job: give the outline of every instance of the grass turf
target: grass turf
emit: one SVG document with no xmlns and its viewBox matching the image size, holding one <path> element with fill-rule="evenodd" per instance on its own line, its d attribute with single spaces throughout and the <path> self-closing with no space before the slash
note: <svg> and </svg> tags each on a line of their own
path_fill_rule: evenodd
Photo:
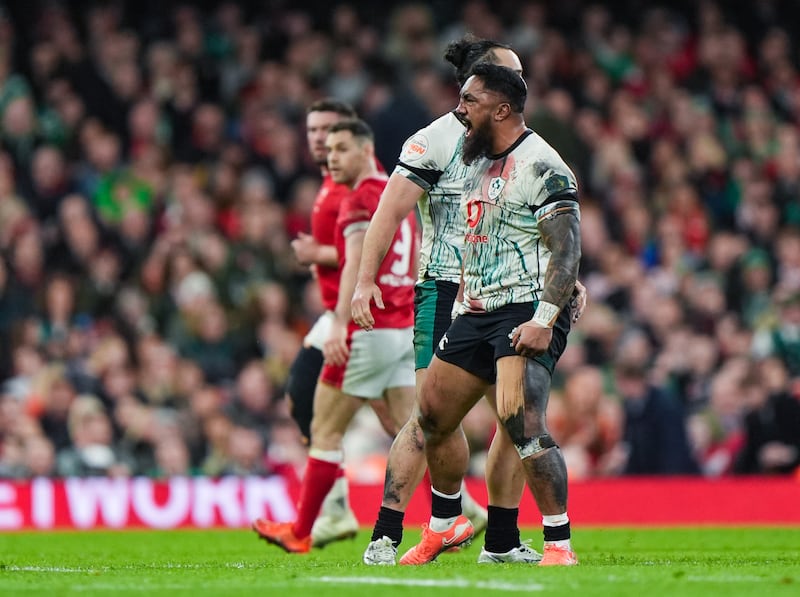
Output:
<svg viewBox="0 0 800 597">
<path fill-rule="evenodd" d="M 476 565 L 482 538 L 460 553 L 442 555 L 436 563 L 421 567 L 367 567 L 359 562 L 369 536 L 365 529 L 357 539 L 338 543 L 305 555 L 289 555 L 257 539 L 253 532 L 224 530 L 43 532 L 0 534 L 0 595 L 242 595 L 340 597 L 361 594 L 384 596 L 457 595 L 461 597 L 526 594 L 559 594 L 648 597 L 655 595 L 787 596 L 800 594 L 800 528 L 713 528 L 690 529 L 575 529 L 572 541 L 582 562 L 575 568 L 541 568 L 523 565 Z M 408 530 L 401 551 L 413 545 L 420 533 Z M 532 545 L 540 550 L 540 532 L 526 529 L 522 536 L 534 538 Z"/>
</svg>

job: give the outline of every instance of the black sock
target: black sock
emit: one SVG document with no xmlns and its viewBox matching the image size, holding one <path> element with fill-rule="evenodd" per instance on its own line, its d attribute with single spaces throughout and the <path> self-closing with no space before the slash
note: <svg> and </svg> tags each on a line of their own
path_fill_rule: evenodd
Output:
<svg viewBox="0 0 800 597">
<path fill-rule="evenodd" d="M 543 526 L 544 541 L 551 542 L 570 539 L 571 534 L 570 529 L 570 522 L 565 523 L 565 524 L 553 527 L 547 526 Z"/>
<path fill-rule="evenodd" d="M 459 516 L 462 512 L 462 501 L 460 496 L 457 498 L 446 498 L 436 494 L 432 490 L 432 517 L 445 519 Z"/>
<path fill-rule="evenodd" d="M 510 509 L 489 505 L 487 509 L 488 513 L 488 522 L 485 535 L 485 550 L 492 553 L 505 553 L 515 548 L 520 546 L 520 532 L 518 526 L 518 520 L 519 508 Z"/>
<path fill-rule="evenodd" d="M 403 535 L 403 526 L 404 512 L 395 510 L 385 507 L 381 507 L 379 513 L 373 532 L 371 540 L 374 541 L 385 536 L 392 540 L 393 544 L 397 547 L 401 543 Z"/>
</svg>

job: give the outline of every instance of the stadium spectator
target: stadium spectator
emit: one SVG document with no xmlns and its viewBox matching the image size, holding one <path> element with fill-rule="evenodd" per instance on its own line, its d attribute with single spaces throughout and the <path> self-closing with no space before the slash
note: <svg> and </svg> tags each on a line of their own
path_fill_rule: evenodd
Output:
<svg viewBox="0 0 800 597">
<path fill-rule="evenodd" d="M 56 466 L 60 476 L 128 476 L 135 470 L 135 465 L 130 456 L 123 453 L 118 446 L 114 438 L 111 422 L 100 400 L 93 395 L 80 395 L 72 402 L 68 415 L 68 426 L 72 446 L 58 453 Z"/>
<path fill-rule="evenodd" d="M 92 355 L 106 337 L 122 337 L 132 355 L 146 342 L 171 342 L 184 314 L 175 302 L 180 279 L 195 270 L 210 277 L 230 332 L 244 338 L 245 347 L 220 368 L 238 373 L 251 358 L 273 355 L 278 365 L 268 367 L 278 392 L 299 337 L 318 315 L 311 276 L 296 266 L 289 243 L 298 230 L 308 230 L 308 211 L 297 207 L 298 194 L 312 195 L 319 173 L 302 142 L 304 110 L 334 84 L 344 87 L 375 130 L 381 155 L 391 164 L 408 135 L 456 105 L 452 92 L 443 87 L 437 57 L 447 43 L 468 31 L 516 44 L 530 92 L 525 115 L 568 160 L 582 190 L 583 257 L 580 271 L 593 299 L 579 327 L 581 364 L 608 367 L 620 339 L 633 329 L 645 330 L 654 380 L 694 414 L 705 407 L 711 378 L 732 359 L 753 363 L 778 354 L 790 372 L 780 393 L 790 394 L 799 374 L 793 356 L 791 295 L 800 289 L 800 204 L 797 197 L 800 163 L 797 45 L 800 12 L 793 2 L 772 2 L 767 13 L 752 5 L 712 2 L 630 6 L 623 15 L 612 2 L 492 4 L 479 0 L 459 7 L 388 2 L 389 20 L 354 5 L 308 9 L 285 3 L 263 13 L 252 3 L 216 2 L 132 10 L 128 4 L 80 1 L 69 3 L 5 3 L 0 23 L 0 335 L 0 382 L 27 405 L 32 381 L 52 362 L 68 360 L 67 377 L 79 393 L 95 392 L 109 407 Z M 64 357 L 48 353 L 33 324 L 47 279 L 67 273 L 77 289 Z M 131 394 L 140 402 L 177 390 L 177 358 L 166 358 L 157 392 L 148 381 L 154 365 L 130 357 L 119 380 L 110 375 L 111 395 Z M 289 325 L 262 325 L 263 314 L 247 310 L 263 282 L 283 287 L 289 299 Z M 134 392 L 122 391 L 124 376 L 135 376 Z M 692 360 L 679 354 L 680 342 L 692 344 Z M 216 388 L 224 405 L 231 390 L 222 382 Z M 198 430 L 198 445 L 211 441 Z"/>
<path fill-rule="evenodd" d="M 744 357 L 729 360 L 714 375 L 711 381 L 709 399 L 706 407 L 690 416 L 688 420 L 689 437 L 694 458 L 704 476 L 715 477 L 732 472 L 735 459 L 743 443 L 743 417 L 746 401 L 749 393 L 748 388 L 754 383 L 751 365 Z"/>
<path fill-rule="evenodd" d="M 757 330 L 753 342 L 754 356 L 762 358 L 774 355 L 782 360 L 792 378 L 800 377 L 800 292 L 795 290 L 789 291 L 777 290 L 774 295 L 774 299 L 777 304 L 777 315 L 769 325 Z"/>
<path fill-rule="evenodd" d="M 619 473 L 633 475 L 690 474 L 698 472 L 691 453 L 686 432 L 682 405 L 662 388 L 649 384 L 646 367 L 641 364 L 620 362 L 614 369 L 616 390 L 622 401 L 624 412 L 624 425 L 621 445 L 615 448 L 623 454 L 615 459 Z"/>
<path fill-rule="evenodd" d="M 759 362 L 757 371 L 752 381 L 745 386 L 748 393 L 746 411 L 744 417 L 743 446 L 737 454 L 732 468 L 736 474 L 751 474 L 758 473 L 771 474 L 792 473 L 800 463 L 800 401 L 795 394 L 787 392 L 788 373 L 784 364 L 776 356 Z"/>
<path fill-rule="evenodd" d="M 620 442 L 624 425 L 623 411 L 619 403 L 605 392 L 603 375 L 599 367 L 583 366 L 571 372 L 562 392 L 554 394 L 548 404 L 547 413 L 548 425 L 564 456 L 570 479 L 581 479 L 615 474 L 614 453 Z"/>
</svg>

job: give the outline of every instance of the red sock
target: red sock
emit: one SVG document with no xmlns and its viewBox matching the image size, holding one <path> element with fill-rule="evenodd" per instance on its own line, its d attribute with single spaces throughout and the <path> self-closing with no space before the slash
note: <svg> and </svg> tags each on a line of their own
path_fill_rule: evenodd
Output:
<svg viewBox="0 0 800 597">
<path fill-rule="evenodd" d="M 304 538 L 310 536 L 313 524 L 319 513 L 325 497 L 330 490 L 337 477 L 337 472 L 340 467 L 339 463 L 333 463 L 309 457 L 306 471 L 302 485 L 298 510 L 298 517 L 292 529 L 296 538 Z"/>
</svg>

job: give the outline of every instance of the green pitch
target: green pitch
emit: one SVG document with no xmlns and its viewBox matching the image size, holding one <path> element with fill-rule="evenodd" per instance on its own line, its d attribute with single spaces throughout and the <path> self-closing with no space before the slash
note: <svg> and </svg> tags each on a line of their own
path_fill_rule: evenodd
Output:
<svg viewBox="0 0 800 597">
<path fill-rule="evenodd" d="M 573 543 L 582 563 L 578 567 L 553 569 L 521 565 L 476 565 L 482 539 L 458 554 L 443 554 L 436 563 L 422 567 L 366 567 L 359 562 L 369 536 L 364 530 L 357 539 L 335 544 L 307 555 L 289 555 L 257 539 L 251 531 L 68 532 L 0 534 L 0 595 L 171 595 L 228 595 L 298 597 L 310 595 L 314 597 L 364 595 L 382 597 L 435 595 L 439 596 L 536 595 L 669 596 L 745 595 L 749 597 L 800 595 L 800 528 L 697 529 L 575 529 Z M 534 538 L 533 546 L 540 550 L 540 531 L 526 529 L 522 538 Z M 408 530 L 401 550 L 410 547 L 420 535 Z"/>
</svg>

